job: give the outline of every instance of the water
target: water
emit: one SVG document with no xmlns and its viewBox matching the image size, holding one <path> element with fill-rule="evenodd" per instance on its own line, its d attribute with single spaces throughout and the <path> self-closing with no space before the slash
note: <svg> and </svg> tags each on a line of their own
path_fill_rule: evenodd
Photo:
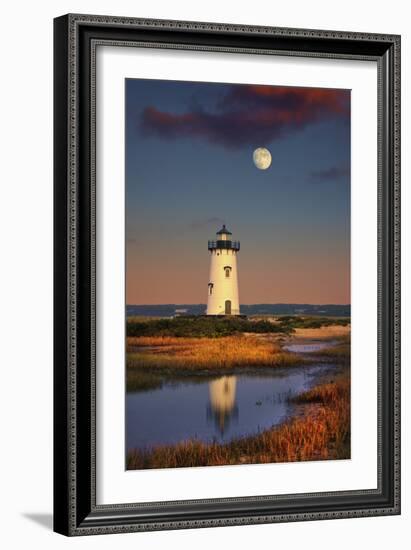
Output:
<svg viewBox="0 0 411 550">
<path fill-rule="evenodd" d="M 127 449 L 138 448 L 149 448 L 156 445 L 173 444 L 185 440 L 194 438 L 203 441 L 227 442 L 234 438 L 247 435 L 253 435 L 263 430 L 281 423 L 293 415 L 293 405 L 289 403 L 289 398 L 308 389 L 315 383 L 317 376 L 330 366 L 318 365 L 291 367 L 246 374 L 219 376 L 214 378 L 198 376 L 196 381 L 170 382 L 164 384 L 161 388 L 144 392 L 131 392 L 126 395 L 127 441 Z"/>
<path fill-rule="evenodd" d="M 325 342 L 315 342 L 295 344 L 285 345 L 282 347 L 287 351 L 295 353 L 310 353 L 317 352 L 334 345 L 337 341 L 327 341 Z"/>
</svg>

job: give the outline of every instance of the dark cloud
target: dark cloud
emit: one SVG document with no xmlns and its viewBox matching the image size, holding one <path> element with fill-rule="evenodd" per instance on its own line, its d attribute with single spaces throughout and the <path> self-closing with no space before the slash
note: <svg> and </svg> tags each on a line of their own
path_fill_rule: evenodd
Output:
<svg viewBox="0 0 411 550">
<path fill-rule="evenodd" d="M 142 114 L 141 128 L 144 133 L 165 139 L 186 138 L 199 138 L 231 148 L 258 143 L 266 143 L 302 129 L 313 123 L 336 118 L 349 120 L 350 110 L 350 92 L 346 90 L 243 85 L 229 87 L 216 112 L 207 112 L 197 107 L 183 114 L 161 111 L 152 106 L 146 108 Z"/>
<path fill-rule="evenodd" d="M 312 171 L 309 175 L 309 180 L 313 182 L 325 182 L 345 180 L 350 176 L 350 169 L 347 167 L 333 167 L 318 171 Z"/>
</svg>

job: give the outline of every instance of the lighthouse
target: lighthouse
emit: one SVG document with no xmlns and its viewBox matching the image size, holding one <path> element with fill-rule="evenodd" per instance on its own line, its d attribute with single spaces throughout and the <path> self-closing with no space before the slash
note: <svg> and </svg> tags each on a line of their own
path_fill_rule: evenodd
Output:
<svg viewBox="0 0 411 550">
<path fill-rule="evenodd" d="M 222 229 L 217 232 L 215 240 L 208 242 L 208 249 L 210 252 L 210 270 L 208 288 L 207 315 L 240 315 L 237 266 L 237 254 L 240 249 L 240 242 L 232 240 L 232 233 L 223 225 Z"/>
</svg>

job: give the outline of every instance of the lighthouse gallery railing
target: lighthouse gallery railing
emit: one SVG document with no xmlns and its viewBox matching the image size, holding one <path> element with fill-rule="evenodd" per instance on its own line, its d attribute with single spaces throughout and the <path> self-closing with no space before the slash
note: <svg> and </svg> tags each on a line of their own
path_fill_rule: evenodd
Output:
<svg viewBox="0 0 411 550">
<path fill-rule="evenodd" d="M 238 251 L 240 250 L 240 242 L 238 241 L 223 240 L 220 240 L 216 241 L 208 241 L 208 250 L 225 249 L 233 250 Z"/>
</svg>

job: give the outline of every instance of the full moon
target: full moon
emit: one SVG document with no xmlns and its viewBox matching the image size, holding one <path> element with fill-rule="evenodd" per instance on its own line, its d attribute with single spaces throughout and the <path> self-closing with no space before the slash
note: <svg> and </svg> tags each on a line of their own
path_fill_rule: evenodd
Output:
<svg viewBox="0 0 411 550">
<path fill-rule="evenodd" d="M 253 160 L 256 167 L 261 170 L 266 170 L 271 164 L 272 159 L 270 151 L 268 149 L 260 147 L 256 149 L 253 153 Z"/>
</svg>

